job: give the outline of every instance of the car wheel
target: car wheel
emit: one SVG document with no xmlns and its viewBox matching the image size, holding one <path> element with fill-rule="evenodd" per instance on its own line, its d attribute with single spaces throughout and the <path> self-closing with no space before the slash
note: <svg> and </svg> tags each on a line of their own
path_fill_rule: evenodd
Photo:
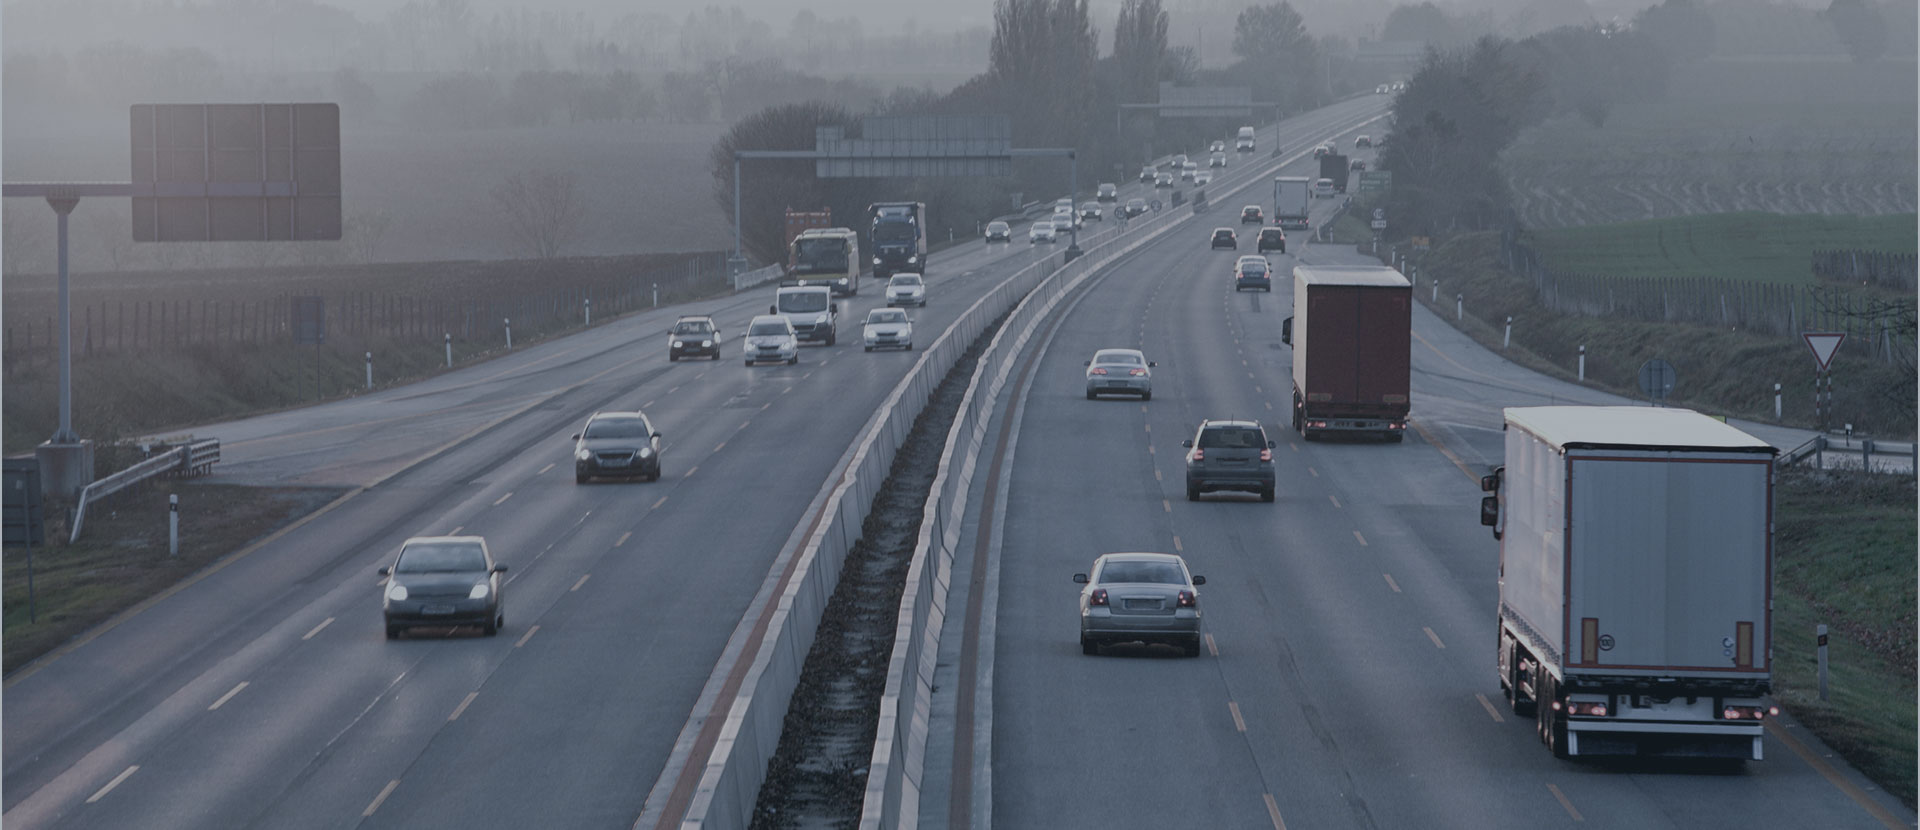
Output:
<svg viewBox="0 0 1920 830">
<path fill-rule="evenodd" d="M 1270 487 L 1262 489 L 1260 495 L 1263 502 L 1271 503 L 1275 501 L 1276 493 L 1275 488 Z"/>
<path fill-rule="evenodd" d="M 1089 638 L 1083 636 L 1080 640 L 1081 647 L 1084 655 L 1089 656 L 1098 656 L 1099 652 L 1099 647 L 1098 642 Z"/>
<path fill-rule="evenodd" d="M 670 351 L 669 358 L 669 362 L 675 362 L 678 360 L 678 356 L 671 352 Z"/>
<path fill-rule="evenodd" d="M 826 340 L 825 345 L 830 347 L 836 344 L 837 333 L 830 332 Z"/>
<path fill-rule="evenodd" d="M 1085 394 L 1087 400 L 1095 400 L 1097 397 L 1097 393 L 1089 389 Z"/>
<path fill-rule="evenodd" d="M 399 627 L 392 625 L 387 625 L 385 631 L 386 639 L 392 640 L 396 639 L 400 636 L 401 630 Z"/>
<path fill-rule="evenodd" d="M 1201 650 L 1201 638 L 1197 635 L 1182 645 L 1184 656 L 1191 658 L 1196 658 L 1200 656 Z"/>
<path fill-rule="evenodd" d="M 501 618 L 497 616 L 486 621 L 482 625 L 482 633 L 489 638 L 497 635 L 501 626 Z"/>
<path fill-rule="evenodd" d="M 912 351 L 914 348 L 913 344 L 909 342 L 903 347 L 907 351 Z"/>
<path fill-rule="evenodd" d="M 744 366 L 751 368 L 754 362 L 750 359 L 744 361 Z"/>
<path fill-rule="evenodd" d="M 1146 391 L 1141 394 L 1141 401 L 1149 401 L 1152 399 L 1152 395 L 1151 391 Z"/>
<path fill-rule="evenodd" d="M 864 351 L 869 353 L 873 351 L 873 346 L 865 346 Z"/>
<path fill-rule="evenodd" d="M 787 361 L 788 365 L 795 365 L 799 362 L 798 355 L 796 354 Z"/>
<path fill-rule="evenodd" d="M 584 474 L 576 473 L 576 484 L 583 484 L 587 483 L 590 477 Z"/>
<path fill-rule="evenodd" d="M 1196 486 L 1189 484 L 1186 489 L 1187 500 L 1192 501 L 1198 501 L 1202 491 Z"/>
</svg>

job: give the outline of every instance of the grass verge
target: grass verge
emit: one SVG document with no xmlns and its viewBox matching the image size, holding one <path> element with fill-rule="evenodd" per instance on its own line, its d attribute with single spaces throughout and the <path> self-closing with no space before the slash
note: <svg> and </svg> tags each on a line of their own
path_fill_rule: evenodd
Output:
<svg viewBox="0 0 1920 830">
<path fill-rule="evenodd" d="M 65 528 L 50 522 L 46 533 L 52 545 L 31 549 L 7 548 L 1 578 L 0 652 L 4 654 L 2 671 L 8 674 L 124 610 L 323 506 L 341 492 L 330 488 L 263 488 L 161 481 L 89 509 L 85 534 L 77 544 L 65 545 Z M 168 554 L 168 495 L 180 495 L 180 548 L 177 557 Z M 29 561 L 32 573 L 32 598 L 29 602 Z"/>
<path fill-rule="evenodd" d="M 1551 268 L 1562 273 L 1592 273 L 1615 277 L 1714 278 L 1813 285 L 1816 281 L 1809 266 L 1814 249 L 1867 250 L 1909 254 L 1916 250 L 1915 213 L 1861 217 L 1738 212 L 1696 215 L 1621 223 L 1529 231 L 1528 240 Z"/>
<path fill-rule="evenodd" d="M 1916 719 L 1915 644 L 1916 618 L 1916 500 L 1912 479 L 1825 471 L 1789 470 L 1782 474 L 1777 493 L 1774 646 L 1775 699 L 1868 777 L 1912 807 L 1916 799 L 1916 735 L 1920 730 Z M 1819 699 L 1815 634 L 1817 624 L 1829 625 L 1829 698 Z"/>
</svg>

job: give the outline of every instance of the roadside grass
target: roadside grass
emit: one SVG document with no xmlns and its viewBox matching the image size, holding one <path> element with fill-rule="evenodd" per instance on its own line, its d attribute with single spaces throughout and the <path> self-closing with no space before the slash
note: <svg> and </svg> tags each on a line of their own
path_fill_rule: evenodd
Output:
<svg viewBox="0 0 1920 830">
<path fill-rule="evenodd" d="M 1576 380 L 1579 346 L 1586 346 L 1587 384 L 1639 400 L 1638 367 L 1655 356 L 1674 364 L 1678 377 L 1670 403 L 1706 412 L 1772 423 L 1775 383 L 1783 384 L 1781 423 L 1808 428 L 1817 425 L 1811 397 L 1816 366 L 1799 339 L 1765 336 L 1701 325 L 1675 324 L 1557 314 L 1535 304 L 1531 283 L 1505 269 L 1499 260 L 1499 236 L 1490 232 L 1452 238 L 1417 260 L 1419 280 L 1414 297 L 1479 342 L 1522 365 L 1565 380 Z M 1834 360 L 1834 423 L 1852 423 L 1859 433 L 1897 440 L 1915 433 L 1915 379 L 1910 370 L 1861 358 L 1857 353 L 1843 350 Z M 1513 346 L 1501 351 L 1502 327 L 1507 316 L 1513 317 Z M 1461 295 L 1465 318 L 1455 322 L 1454 295 Z M 1443 283 L 1437 302 L 1432 298 L 1432 279 Z"/>
<path fill-rule="evenodd" d="M 1741 212 L 1697 215 L 1611 224 L 1528 231 L 1528 240 L 1550 268 L 1562 273 L 1588 273 L 1615 277 L 1716 278 L 1800 284 L 1816 283 L 1810 267 L 1812 252 L 1817 249 L 1864 250 L 1904 253 L 1917 251 L 1915 213 L 1862 217 Z"/>
<path fill-rule="evenodd" d="M 322 506 L 339 495 L 339 490 L 318 488 L 264 488 L 161 481 L 89 509 L 85 534 L 77 544 L 67 545 L 65 520 L 48 521 L 48 547 L 6 549 L 0 593 L 0 670 L 8 674 L 123 611 Z M 180 552 L 176 558 L 168 555 L 168 495 L 180 495 Z M 33 591 L 29 602 L 29 552 L 31 556 Z"/>
<path fill-rule="evenodd" d="M 1774 643 L 1775 699 L 1862 772 L 1911 807 L 1916 801 L 1916 739 L 1920 726 L 1916 721 L 1915 640 L 1917 511 L 1912 478 L 1790 469 L 1782 474 L 1777 491 Z M 1829 625 L 1829 700 L 1818 699 L 1815 625 Z"/>
</svg>

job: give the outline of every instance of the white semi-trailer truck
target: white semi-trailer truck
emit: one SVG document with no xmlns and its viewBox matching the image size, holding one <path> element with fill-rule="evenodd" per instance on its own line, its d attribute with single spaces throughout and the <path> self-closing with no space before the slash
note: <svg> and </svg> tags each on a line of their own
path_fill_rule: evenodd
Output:
<svg viewBox="0 0 1920 830">
<path fill-rule="evenodd" d="M 1553 406 L 1505 409 L 1505 464 L 1481 482 L 1493 495 L 1482 500 L 1481 516 L 1500 543 L 1497 667 L 1500 684 L 1515 715 L 1534 717 L 1538 734 L 1555 755 L 1657 755 L 1762 759 L 1763 719 L 1778 712 L 1770 706 L 1773 447 L 1718 420 L 1691 411 L 1665 408 Z"/>
</svg>

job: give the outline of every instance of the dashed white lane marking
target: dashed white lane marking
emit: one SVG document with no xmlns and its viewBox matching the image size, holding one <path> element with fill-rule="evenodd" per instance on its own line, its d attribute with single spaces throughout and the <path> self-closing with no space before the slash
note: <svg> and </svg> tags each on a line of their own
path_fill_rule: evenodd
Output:
<svg viewBox="0 0 1920 830">
<path fill-rule="evenodd" d="M 1580 813 L 1570 802 L 1557 786 L 1549 782 L 1547 786 L 1554 796 L 1576 822 L 1584 822 L 1584 818 Z"/>
<path fill-rule="evenodd" d="M 389 782 L 363 811 L 363 818 L 371 817 L 396 787 L 400 783 L 399 779 L 394 779 Z"/>
<path fill-rule="evenodd" d="M 668 497 L 664 496 L 657 501 L 653 504 L 651 509 L 657 509 L 663 504 L 667 501 Z"/>
<path fill-rule="evenodd" d="M 1295 452 L 1299 452 L 1300 449 L 1298 444 L 1290 441 L 1289 445 L 1291 449 Z"/>
<path fill-rule="evenodd" d="M 1362 546 L 1367 546 L 1368 544 L 1364 536 L 1359 531 L 1355 530 L 1353 534 L 1357 541 Z"/>
<path fill-rule="evenodd" d="M 1236 730 L 1243 733 L 1247 731 L 1245 722 L 1235 701 L 1228 701 L 1230 711 L 1236 727 Z"/>
<path fill-rule="evenodd" d="M 741 424 L 736 428 L 736 432 L 745 430 L 752 421 L 749 419 Z"/>
<path fill-rule="evenodd" d="M 309 631 L 301 638 L 304 641 L 309 640 L 333 622 L 335 618 L 328 617 Z"/>
<path fill-rule="evenodd" d="M 1383 572 L 1383 577 L 1392 590 L 1397 593 L 1402 593 L 1401 589 L 1391 575 Z"/>
<path fill-rule="evenodd" d="M 1337 498 L 1329 493 L 1328 497 L 1335 508 L 1341 508 L 1342 506 Z"/>
<path fill-rule="evenodd" d="M 516 643 L 514 648 L 519 648 L 525 645 L 538 630 L 542 627 L 538 625 L 533 625 L 528 630 Z"/>
<path fill-rule="evenodd" d="M 216 711 L 250 684 L 246 681 L 242 681 L 215 701 L 208 707 L 208 711 Z"/>
<path fill-rule="evenodd" d="M 1163 508 L 1166 513 L 1171 513 L 1171 503 L 1169 500 L 1163 499 Z"/>
<path fill-rule="evenodd" d="M 632 537 L 632 532 L 630 531 L 624 533 L 615 543 L 614 547 L 620 547 Z"/>
<path fill-rule="evenodd" d="M 723 449 L 727 442 L 726 441 L 722 441 L 714 448 L 713 452 L 718 452 Z"/>
<path fill-rule="evenodd" d="M 460 525 L 453 528 L 447 535 L 454 536 L 459 534 L 464 529 L 464 525 Z"/>
<path fill-rule="evenodd" d="M 88 798 L 85 803 L 95 803 L 106 795 L 140 768 L 139 765 L 131 765 Z"/>
<path fill-rule="evenodd" d="M 650 400 L 642 404 L 642 409 L 648 409 L 652 408 L 655 401 Z"/>
<path fill-rule="evenodd" d="M 692 476 L 698 469 L 698 464 L 693 467 L 689 468 L 682 478 L 687 478 Z"/>
<path fill-rule="evenodd" d="M 1263 402 L 1267 410 L 1271 411 L 1275 410 L 1271 402 Z"/>
<path fill-rule="evenodd" d="M 502 496 L 493 503 L 493 506 L 499 506 L 509 499 L 515 494 L 511 491 Z"/>
<path fill-rule="evenodd" d="M 1319 475 L 1316 469 L 1312 467 L 1308 467 L 1309 471 L 1312 476 L 1317 478 Z"/>
<path fill-rule="evenodd" d="M 1282 819 L 1276 803 L 1271 793 L 1263 793 L 1263 798 L 1273 825 L 1276 830 L 1286 830 L 1286 825 Z"/>
<path fill-rule="evenodd" d="M 460 716 L 464 712 L 477 696 L 477 691 L 469 693 L 455 708 L 450 715 L 448 719 L 449 722 L 456 721 Z"/>
<path fill-rule="evenodd" d="M 1219 653 L 1215 639 L 1211 633 L 1208 633 L 1203 636 L 1211 656 L 1218 657 Z"/>
<path fill-rule="evenodd" d="M 1175 535 L 1173 539 L 1174 546 L 1177 552 L 1184 552 L 1182 541 L 1179 536 Z"/>
<path fill-rule="evenodd" d="M 549 463 L 535 474 L 537 475 L 541 475 L 553 469 L 556 465 L 556 463 Z"/>
<path fill-rule="evenodd" d="M 1499 713 L 1496 708 L 1484 694 L 1476 693 L 1475 696 L 1488 713 L 1496 723 L 1503 723 L 1504 719 Z"/>
<path fill-rule="evenodd" d="M 1161 471 L 1157 467 L 1154 471 L 1156 481 L 1163 481 L 1163 477 Z"/>
<path fill-rule="evenodd" d="M 1437 648 L 1445 650 L 1446 646 L 1439 636 L 1429 627 L 1423 627 L 1423 630 Z"/>
<path fill-rule="evenodd" d="M 767 409 L 771 406 L 771 402 L 769 402 L 762 405 L 761 410 L 763 411 Z"/>
<path fill-rule="evenodd" d="M 576 592 L 590 580 L 592 574 L 583 574 L 569 590 L 569 592 Z"/>
</svg>

